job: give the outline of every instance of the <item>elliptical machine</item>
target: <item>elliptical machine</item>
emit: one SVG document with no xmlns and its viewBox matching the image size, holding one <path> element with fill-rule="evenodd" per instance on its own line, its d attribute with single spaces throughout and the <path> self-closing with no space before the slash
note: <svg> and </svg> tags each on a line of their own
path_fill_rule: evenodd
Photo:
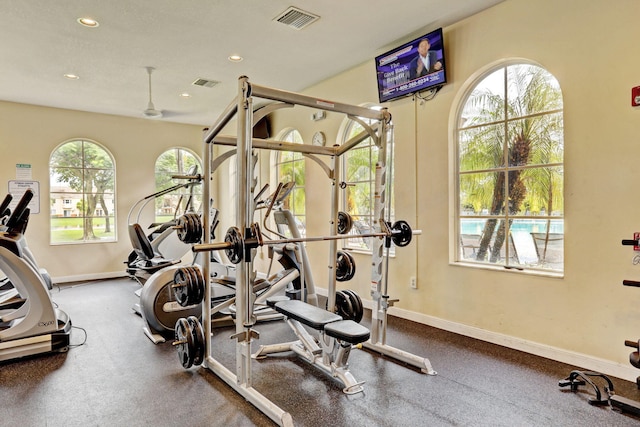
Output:
<svg viewBox="0 0 640 427">
<path fill-rule="evenodd" d="M 178 222 L 184 217 L 193 220 L 198 217 L 194 205 L 194 188 L 201 183 L 202 177 L 198 172 L 198 167 L 194 164 L 185 175 L 173 175 L 171 179 L 178 179 L 186 181 L 149 195 L 135 203 L 130 209 L 127 219 L 129 235 L 133 248 L 126 261 L 126 270 L 130 277 L 143 285 L 135 294 L 140 298 L 132 307 L 134 312 L 142 316 L 144 322 L 143 331 L 155 344 L 166 341 L 162 333 L 172 331 L 177 319 L 183 316 L 198 315 L 201 311 L 200 306 L 182 307 L 176 301 L 171 290 L 174 276 L 182 257 L 190 251 L 190 245 L 183 242 L 179 237 Z M 182 218 L 177 215 L 184 196 L 181 195 L 174 212 L 173 219 L 163 223 L 154 223 L 149 226 L 150 232 L 146 235 L 139 223 L 141 214 L 147 205 L 158 198 L 184 188 L 189 190 Z"/>
<path fill-rule="evenodd" d="M 213 315 L 210 320 L 212 328 L 232 325 L 235 314 L 235 265 L 224 264 L 215 250 L 208 254 L 198 253 L 191 267 L 173 265 L 153 273 L 144 284 L 140 297 L 140 311 L 145 323 L 142 329 L 149 339 L 156 344 L 166 341 L 165 335 L 174 333 L 177 321 L 181 318 L 195 317 L 200 318 L 202 311 L 202 301 L 204 294 L 204 281 L 199 266 L 208 261 L 211 280 L 211 303 Z M 300 265 L 295 259 L 294 249 L 285 248 L 276 255 L 284 270 L 271 274 L 258 273 L 254 280 L 254 290 L 257 296 L 254 302 L 257 322 L 280 320 L 284 317 L 265 304 L 267 299 L 277 293 L 284 292 L 293 297 L 301 294 Z M 178 218 L 178 234 L 184 242 L 199 243 L 203 232 L 199 218 L 185 218 Z M 256 205 L 259 209 L 266 208 L 269 213 L 274 206 L 278 207 L 293 188 L 293 182 L 283 187 L 281 183 L 276 192 L 263 200 L 259 200 L 269 185 L 265 185 L 256 197 Z M 211 234 L 213 238 L 218 223 L 216 210 L 212 214 Z"/>
<path fill-rule="evenodd" d="M 0 361 L 4 361 L 39 354 L 53 352 L 66 352 L 69 347 L 69 339 L 71 328 L 71 320 L 67 314 L 54 306 L 50 296 L 48 286 L 40 273 L 24 255 L 24 235 L 28 222 L 30 212 L 28 205 L 33 197 L 33 191 L 27 190 L 6 223 L 6 229 L 0 233 L 0 267 L 24 301 L 18 310 L 23 310 L 25 315 L 17 317 L 13 315 L 11 320 L 3 320 L 0 324 Z"/>
<path fill-rule="evenodd" d="M 173 175 L 171 179 L 179 179 L 187 181 L 149 195 L 135 203 L 131 208 L 128 214 L 127 220 L 129 235 L 133 248 L 126 261 L 126 271 L 130 277 L 142 284 L 154 273 L 171 265 L 179 263 L 181 258 L 189 252 L 190 246 L 184 243 L 178 238 L 175 227 L 178 221 L 178 212 L 184 195 L 181 195 L 174 212 L 173 219 L 163 223 L 153 223 L 149 226 L 150 232 L 146 235 L 140 224 L 140 217 L 144 209 L 151 201 L 184 188 L 190 190 L 185 204 L 184 213 L 195 215 L 194 200 L 194 188 L 201 183 L 202 177 L 198 172 L 198 167 L 194 164 L 185 175 Z"/>
</svg>

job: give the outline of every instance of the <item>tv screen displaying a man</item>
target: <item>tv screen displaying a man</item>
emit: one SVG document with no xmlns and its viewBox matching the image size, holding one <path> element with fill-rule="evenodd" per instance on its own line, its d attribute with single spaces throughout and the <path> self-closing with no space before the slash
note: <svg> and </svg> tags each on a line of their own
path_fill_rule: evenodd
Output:
<svg viewBox="0 0 640 427">
<path fill-rule="evenodd" d="M 442 30 L 439 29 L 403 45 L 376 58 L 376 67 L 380 102 L 384 102 L 438 86 L 446 83 Z"/>
</svg>

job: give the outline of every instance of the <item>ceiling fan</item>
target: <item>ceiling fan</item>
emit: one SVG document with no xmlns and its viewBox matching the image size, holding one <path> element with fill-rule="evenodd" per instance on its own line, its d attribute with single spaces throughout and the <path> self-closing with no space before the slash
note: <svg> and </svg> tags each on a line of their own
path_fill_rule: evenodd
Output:
<svg viewBox="0 0 640 427">
<path fill-rule="evenodd" d="M 155 68 L 153 67 L 145 67 L 147 71 L 148 75 L 149 91 L 149 101 L 146 109 L 143 113 L 145 117 L 152 118 L 160 118 L 163 116 L 163 112 L 160 110 L 156 110 L 154 105 L 152 101 L 152 94 L 151 75 Z"/>
</svg>

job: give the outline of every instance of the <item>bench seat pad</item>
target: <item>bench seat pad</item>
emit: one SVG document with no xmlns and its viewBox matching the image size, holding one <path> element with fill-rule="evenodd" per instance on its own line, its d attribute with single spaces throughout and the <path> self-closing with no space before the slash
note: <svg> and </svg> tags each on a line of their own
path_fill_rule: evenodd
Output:
<svg viewBox="0 0 640 427">
<path fill-rule="evenodd" d="M 321 330 L 329 323 L 341 321 L 342 317 L 336 314 L 299 300 L 278 301 L 274 306 L 277 311 L 314 329 Z"/>
<path fill-rule="evenodd" d="M 366 327 L 359 324 L 352 320 L 342 320 L 325 325 L 324 330 L 325 334 L 331 337 L 353 344 L 357 344 L 368 340 L 370 336 L 370 332 Z"/>
</svg>

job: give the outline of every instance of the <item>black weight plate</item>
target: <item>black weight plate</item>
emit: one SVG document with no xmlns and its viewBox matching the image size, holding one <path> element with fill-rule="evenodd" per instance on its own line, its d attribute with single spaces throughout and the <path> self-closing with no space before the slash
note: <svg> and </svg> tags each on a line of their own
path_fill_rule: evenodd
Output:
<svg viewBox="0 0 640 427">
<path fill-rule="evenodd" d="M 186 230 L 184 243 L 185 243 L 189 244 L 193 242 L 194 229 L 195 225 L 192 218 L 191 214 L 184 214 L 185 219 L 186 217 L 187 226 Z"/>
<path fill-rule="evenodd" d="M 225 249 L 225 253 L 231 263 L 236 264 L 240 263 L 244 256 L 244 251 L 241 233 L 237 227 L 230 227 L 227 232 L 224 240 L 232 245 L 231 248 Z"/>
<path fill-rule="evenodd" d="M 183 367 L 187 369 L 193 366 L 194 358 L 194 346 L 192 329 L 186 318 L 181 318 L 176 322 L 175 329 L 175 339 L 178 344 L 175 344 L 178 354 L 179 360 Z"/>
<path fill-rule="evenodd" d="M 336 280 L 341 282 L 346 280 L 345 276 L 346 278 L 350 269 L 350 263 L 348 258 L 346 252 L 342 251 L 337 251 L 336 270 Z"/>
<path fill-rule="evenodd" d="M 410 225 L 406 221 L 402 220 L 398 220 L 393 224 L 391 232 L 392 232 L 392 240 L 396 246 L 401 247 L 407 246 L 412 240 L 412 231 Z"/>
<path fill-rule="evenodd" d="M 194 271 L 195 277 L 195 285 L 196 291 L 195 304 L 198 304 L 203 301 L 205 289 L 205 281 L 203 275 L 201 271 L 198 267 L 192 267 Z"/>
<path fill-rule="evenodd" d="M 198 303 L 197 298 L 198 294 L 196 280 L 196 276 L 193 267 L 186 267 L 185 269 L 188 275 L 188 299 L 187 301 L 188 305 L 193 305 Z"/>
<path fill-rule="evenodd" d="M 363 304 L 361 299 L 355 291 L 347 289 L 347 290 L 342 291 L 350 297 L 353 308 L 354 316 L 352 320 L 359 324 L 362 319 L 363 315 Z"/>
<path fill-rule="evenodd" d="M 195 225 L 195 230 L 194 241 L 191 243 L 197 243 L 201 241 L 203 233 L 203 225 L 200 216 L 197 214 L 192 214 L 194 219 Z"/>
<path fill-rule="evenodd" d="M 174 280 L 173 280 L 175 287 L 172 287 L 174 297 L 178 304 L 184 307 L 188 306 L 189 293 L 188 284 L 190 277 L 183 267 L 179 269 L 177 269 L 174 275 Z"/>
<path fill-rule="evenodd" d="M 186 244 L 185 238 L 187 234 L 188 230 L 187 231 L 188 218 L 184 215 L 183 215 L 178 218 L 176 225 L 176 233 L 180 241 L 185 242 Z"/>
<path fill-rule="evenodd" d="M 336 291 L 336 313 L 341 316 L 345 320 L 353 320 L 357 317 L 356 308 L 351 297 L 347 292 L 343 291 Z"/>
<path fill-rule="evenodd" d="M 356 268 L 355 261 L 351 254 L 345 251 L 337 251 L 336 272 L 336 280 L 342 282 L 351 280 L 355 274 Z"/>
<path fill-rule="evenodd" d="M 351 216 L 347 213 L 339 210 L 338 215 L 338 219 L 337 230 L 338 234 L 347 234 L 351 230 L 353 223 Z"/>
<path fill-rule="evenodd" d="M 187 243 L 199 243 L 202 232 L 202 230 L 199 215 L 190 213 L 188 214 L 190 223 L 190 232 L 189 239 Z"/>
<path fill-rule="evenodd" d="M 193 365 L 197 366 L 201 365 L 204 359 L 205 349 L 204 331 L 197 317 L 193 316 L 189 316 L 187 320 L 191 328 L 194 345 Z"/>
</svg>

